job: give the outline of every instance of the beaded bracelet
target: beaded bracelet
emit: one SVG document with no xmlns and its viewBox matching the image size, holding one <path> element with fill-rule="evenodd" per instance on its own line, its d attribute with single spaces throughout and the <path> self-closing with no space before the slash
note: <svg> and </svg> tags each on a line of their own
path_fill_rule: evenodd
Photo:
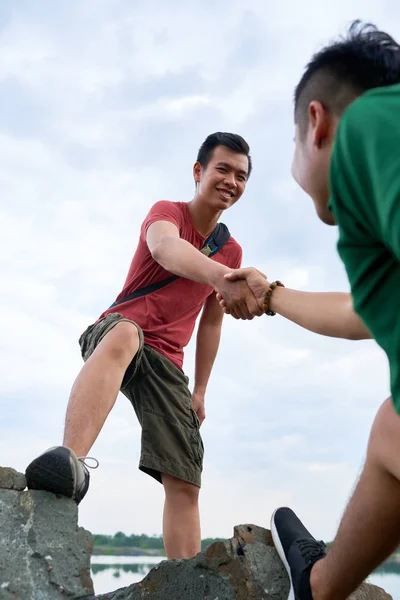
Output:
<svg viewBox="0 0 400 600">
<path fill-rule="evenodd" d="M 275 288 L 279 286 L 280 287 L 285 287 L 283 283 L 277 280 L 271 283 L 270 284 L 267 292 L 264 298 L 263 305 L 263 311 L 266 315 L 271 316 L 275 316 L 277 313 L 269 309 L 269 304 L 272 293 Z"/>
</svg>

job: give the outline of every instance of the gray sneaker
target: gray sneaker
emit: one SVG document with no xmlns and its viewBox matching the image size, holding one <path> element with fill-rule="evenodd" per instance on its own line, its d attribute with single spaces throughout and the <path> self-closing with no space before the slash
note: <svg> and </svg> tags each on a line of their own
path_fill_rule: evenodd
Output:
<svg viewBox="0 0 400 600">
<path fill-rule="evenodd" d="M 43 490 L 68 497 L 75 500 L 78 505 L 88 491 L 90 476 L 88 468 L 97 468 L 99 464 L 96 459 L 89 457 L 77 457 L 73 451 L 63 446 L 59 446 L 50 448 L 30 463 L 25 472 L 28 489 Z M 85 463 L 87 459 L 95 461 L 95 467 Z"/>
</svg>

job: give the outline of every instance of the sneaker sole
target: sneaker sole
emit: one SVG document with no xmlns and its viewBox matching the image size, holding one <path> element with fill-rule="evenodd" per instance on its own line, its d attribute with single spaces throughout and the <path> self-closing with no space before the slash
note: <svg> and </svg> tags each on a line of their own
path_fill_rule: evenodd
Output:
<svg viewBox="0 0 400 600">
<path fill-rule="evenodd" d="M 289 593 L 287 600 L 295 600 L 294 590 L 291 577 L 291 572 L 290 567 L 287 561 L 285 553 L 283 547 L 281 543 L 274 519 L 276 511 L 275 510 L 271 518 L 271 532 L 274 544 L 280 558 L 286 570 L 289 577 L 290 584 L 290 588 Z"/>
<path fill-rule="evenodd" d="M 49 452 L 37 458 L 27 467 L 26 472 L 27 485 L 29 489 L 42 490 L 72 498 L 74 495 L 74 482 L 73 469 L 71 464 L 69 458 L 63 457 L 58 454 Z"/>
</svg>

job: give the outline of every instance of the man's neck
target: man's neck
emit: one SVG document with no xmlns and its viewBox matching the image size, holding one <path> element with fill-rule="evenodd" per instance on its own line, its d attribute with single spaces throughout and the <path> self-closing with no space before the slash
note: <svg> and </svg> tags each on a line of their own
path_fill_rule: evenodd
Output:
<svg viewBox="0 0 400 600">
<path fill-rule="evenodd" d="M 219 219 L 223 211 L 215 211 L 205 203 L 199 196 L 195 195 L 192 201 L 188 202 L 188 207 L 194 225 L 196 229 L 201 235 L 206 236 L 210 234 L 214 230 Z"/>
</svg>

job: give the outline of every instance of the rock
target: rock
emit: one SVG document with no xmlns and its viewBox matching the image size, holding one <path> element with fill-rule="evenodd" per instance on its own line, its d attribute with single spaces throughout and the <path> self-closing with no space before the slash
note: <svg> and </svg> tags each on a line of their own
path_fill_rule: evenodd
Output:
<svg viewBox="0 0 400 600">
<path fill-rule="evenodd" d="M 24 490 L 26 486 L 26 480 L 24 475 L 11 468 L 7 467 L 0 467 L 0 489 Z"/>
<path fill-rule="evenodd" d="M 78 512 L 76 503 L 72 500 L 42 491 L 17 491 L 0 489 L 0 600 L 30 600 L 83 599 L 94 594 L 90 572 L 90 556 L 92 548 L 92 538 L 90 533 L 78 526 Z"/>
<path fill-rule="evenodd" d="M 254 525 L 242 525 L 234 528 L 234 537 L 224 542 L 215 543 L 192 559 L 164 561 L 152 569 L 141 582 L 107 594 L 96 596 L 97 600 L 232 600 L 287 600 L 289 589 L 289 581 L 285 570 L 274 548 L 270 531 Z M 351 596 L 351 600 L 392 600 L 391 596 L 375 586 L 363 584 L 359 590 Z"/>
<path fill-rule="evenodd" d="M 363 583 L 360 587 L 355 593 L 350 596 L 348 600 L 393 600 L 391 596 L 384 591 L 383 589 L 376 586 L 365 583 Z"/>
</svg>

